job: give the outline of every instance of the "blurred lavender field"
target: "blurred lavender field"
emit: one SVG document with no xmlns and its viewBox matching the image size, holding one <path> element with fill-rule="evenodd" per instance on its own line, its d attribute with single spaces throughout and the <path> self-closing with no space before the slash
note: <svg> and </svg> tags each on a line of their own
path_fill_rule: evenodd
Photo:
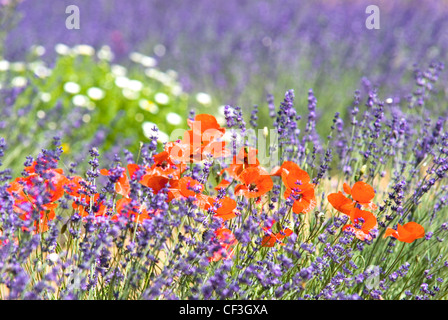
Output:
<svg viewBox="0 0 448 320">
<path fill-rule="evenodd" d="M 24 59 L 30 46 L 38 44 L 48 48 L 45 59 L 51 60 L 55 56 L 52 49 L 58 43 L 75 44 L 86 43 L 98 48 L 105 44 L 110 45 L 117 61 L 123 61 L 131 51 L 138 51 L 158 59 L 160 68 L 177 70 L 184 89 L 197 92 L 204 91 L 213 95 L 221 104 L 234 103 L 248 104 L 263 100 L 266 93 L 282 96 L 287 89 L 294 88 L 304 102 L 309 88 L 313 88 L 319 100 L 325 104 L 343 104 L 360 86 L 360 79 L 364 77 L 385 89 L 384 94 L 405 92 L 407 88 L 400 85 L 403 79 L 411 78 L 414 63 L 423 68 L 433 61 L 446 61 L 448 53 L 448 5 L 446 1 L 435 0 L 423 1 L 312 1 L 250 1 L 164 0 L 138 1 L 96 0 L 31 1 L 25 0 L 17 6 L 22 18 L 8 35 L 5 48 L 6 59 L 17 60 Z M 65 25 L 65 7 L 75 3 L 81 11 L 81 30 L 66 30 Z M 369 30 L 365 27 L 366 7 L 372 4 L 379 5 L 381 12 L 381 29 Z"/>
<path fill-rule="evenodd" d="M 300 299 L 448 300 L 448 251 L 445 240 L 448 234 L 448 77 L 445 67 L 448 57 L 448 0 L 405 1 L 337 0 L 300 1 L 286 0 L 146 0 L 0 0 L 0 300 L 7 299 L 243 299 Z M 80 11 L 80 30 L 67 27 L 68 7 L 76 4 Z M 379 7 L 379 28 L 368 28 L 369 6 Z"/>
</svg>

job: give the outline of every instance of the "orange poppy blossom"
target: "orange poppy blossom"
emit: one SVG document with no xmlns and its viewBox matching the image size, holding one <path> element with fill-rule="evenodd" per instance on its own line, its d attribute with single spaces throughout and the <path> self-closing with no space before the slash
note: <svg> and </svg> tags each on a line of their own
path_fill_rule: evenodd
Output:
<svg viewBox="0 0 448 320">
<path fill-rule="evenodd" d="M 273 183 L 272 179 L 269 174 L 266 170 L 260 167 L 250 167 L 243 170 L 237 179 L 241 184 L 236 185 L 234 191 L 236 196 L 244 196 L 248 198 L 257 198 L 263 196 L 273 188 Z"/>
<path fill-rule="evenodd" d="M 210 206 L 211 197 L 203 194 L 204 186 L 199 182 L 188 176 L 186 176 L 174 182 L 173 185 L 169 189 L 169 200 L 174 199 L 178 200 L 185 199 L 191 197 L 195 198 L 194 204 L 204 210 L 209 210 Z"/>
<path fill-rule="evenodd" d="M 93 198 L 89 196 L 83 194 L 78 198 L 80 199 L 75 200 L 72 204 L 73 209 L 77 211 L 82 217 L 86 217 L 89 215 L 88 210 L 91 206 L 91 199 L 93 199 L 93 203 L 92 208 L 95 217 L 104 216 L 105 216 L 106 212 L 106 206 L 103 199 L 100 202 L 99 197 L 100 195 L 97 193 L 93 195 Z"/>
<path fill-rule="evenodd" d="M 115 189 L 116 193 L 123 196 L 124 197 L 128 197 L 130 192 L 130 183 L 125 171 L 123 171 L 123 173 L 115 184 Z M 105 176 L 109 176 L 111 173 L 111 171 L 106 169 L 102 169 L 101 168 L 100 173 Z"/>
<path fill-rule="evenodd" d="M 126 216 L 133 219 L 135 222 L 140 223 L 147 219 L 151 219 L 153 215 L 157 213 L 156 209 L 148 211 L 146 205 L 144 204 L 140 206 L 138 205 L 132 205 L 132 200 L 129 198 L 122 198 L 116 202 L 116 210 L 117 214 L 112 217 L 112 221 L 117 221 L 119 216 Z"/>
<path fill-rule="evenodd" d="M 337 193 L 332 193 L 328 195 L 327 199 L 336 210 L 349 216 L 353 208 L 355 208 L 357 204 L 366 209 L 371 210 L 376 210 L 377 206 L 371 202 L 375 195 L 374 189 L 368 184 L 361 181 L 357 181 L 351 189 L 348 184 L 344 183 L 343 186 L 344 192 L 352 197 L 353 201 L 347 197 L 340 191 Z"/>
<path fill-rule="evenodd" d="M 46 194 L 50 196 L 47 202 L 54 202 L 61 198 L 64 194 L 64 187 L 68 181 L 64 174 L 63 169 L 56 168 L 58 169 L 49 169 L 45 170 L 45 174 L 50 176 L 50 178 L 46 178 L 43 182 L 46 188 Z M 21 182 L 29 188 L 33 188 L 35 184 L 40 182 L 39 179 L 42 179 L 42 175 L 35 172 L 35 168 L 36 162 L 31 166 L 25 168 L 29 175 L 24 178 L 16 178 L 15 182 Z M 29 197 L 35 198 L 36 195 L 28 194 Z"/>
<path fill-rule="evenodd" d="M 315 195 L 314 184 L 310 183 L 310 176 L 296 164 L 290 161 L 285 161 L 280 168 L 274 168 L 271 172 L 271 176 L 281 176 L 283 183 L 286 188 L 284 195 L 285 199 L 291 198 L 294 200 L 293 205 L 293 212 L 297 214 L 303 213 L 307 213 L 313 210 L 317 204 Z"/>
<path fill-rule="evenodd" d="M 384 238 L 391 236 L 402 242 L 411 243 L 417 239 L 423 238 L 425 235 L 425 231 L 423 227 L 419 224 L 415 222 L 409 222 L 403 225 L 397 224 L 397 231 L 391 228 L 387 228 L 385 233 Z"/>
<path fill-rule="evenodd" d="M 105 216 L 107 208 L 104 200 L 99 200 L 100 194 L 96 193 L 92 196 L 87 195 L 85 189 L 82 185 L 87 183 L 82 177 L 78 176 L 74 176 L 69 178 L 68 177 L 68 182 L 64 188 L 66 193 L 74 198 L 72 204 L 72 208 L 79 213 L 82 217 L 86 217 L 89 215 L 88 211 L 92 205 L 93 212 L 95 217 Z M 129 189 L 127 176 L 126 178 L 121 177 L 119 181 L 116 184 L 116 190 L 117 194 L 125 195 L 129 191 L 124 191 Z M 108 170 L 101 172 L 105 175 L 108 175 Z"/>
<path fill-rule="evenodd" d="M 218 185 L 213 188 L 218 191 L 221 189 L 226 189 L 231 183 L 231 182 L 225 179 L 222 179 Z"/>
<path fill-rule="evenodd" d="M 377 227 L 377 220 L 375 216 L 371 212 L 359 209 L 355 207 L 351 212 L 350 217 L 352 224 L 350 225 L 345 225 L 342 229 L 343 231 L 347 230 L 355 234 L 356 237 L 362 241 L 368 240 L 372 240 L 372 236 L 370 234 L 371 230 Z"/>
<path fill-rule="evenodd" d="M 81 195 L 85 194 L 85 190 L 82 184 L 86 184 L 85 180 L 82 177 L 78 176 L 73 176 L 68 178 L 67 177 L 67 182 L 65 186 L 64 187 L 65 192 L 69 195 L 73 197 L 81 197 Z"/>
<path fill-rule="evenodd" d="M 288 171 L 295 170 L 299 169 L 300 171 L 300 167 L 295 163 L 291 161 L 284 161 L 282 165 L 281 166 L 277 166 L 272 169 L 270 174 L 272 175 L 270 176 L 276 176 L 281 177 L 284 168 L 285 169 Z"/>
<path fill-rule="evenodd" d="M 220 126 L 214 116 L 206 114 L 200 114 L 195 116 L 194 120 L 188 120 L 188 125 L 190 126 L 191 130 L 186 131 L 182 140 L 178 140 L 175 142 L 170 142 L 166 144 L 165 149 L 170 155 L 172 159 L 179 161 L 183 163 L 199 162 L 205 159 L 210 155 L 214 157 L 225 157 L 229 155 L 229 151 L 225 147 L 226 141 L 218 141 L 224 134 L 226 129 Z"/>
<path fill-rule="evenodd" d="M 238 242 L 232 232 L 228 228 L 222 227 L 215 231 L 216 238 L 219 242 L 221 246 L 219 250 L 213 253 L 213 256 L 209 258 L 209 262 L 214 262 L 218 261 L 222 259 L 231 259 L 233 256 L 233 248 Z"/>
<path fill-rule="evenodd" d="M 5 245 L 9 243 L 9 239 L 8 238 L 4 240 L 5 241 L 0 240 L 0 246 L 4 245 L 5 243 Z M 16 237 L 13 238 L 13 243 L 17 245 L 19 244 L 18 238 Z M 3 232 L 0 228 L 0 237 L 4 236 L 3 235 Z"/>
<path fill-rule="evenodd" d="M 145 174 L 140 178 L 139 182 L 143 185 L 153 190 L 153 192 L 157 194 L 162 189 L 169 183 L 172 184 L 179 179 L 181 175 L 186 169 L 186 165 L 182 163 L 178 163 L 173 159 L 168 151 L 163 151 L 153 157 L 155 163 L 150 167 L 141 168 L 141 166 L 134 164 L 130 164 L 127 166 L 131 179 L 135 179 L 135 171 L 143 169 Z"/>
<path fill-rule="evenodd" d="M 222 218 L 223 222 L 233 218 L 237 216 L 236 210 L 237 202 L 229 197 L 225 197 L 221 199 L 217 199 L 211 198 L 210 200 L 211 206 L 211 210 L 215 213 L 214 217 L 218 218 Z"/>
<path fill-rule="evenodd" d="M 25 170 L 28 174 L 28 176 L 23 178 L 16 178 L 7 189 L 7 192 L 11 194 L 14 198 L 13 210 L 17 213 L 22 220 L 27 220 L 31 219 L 32 213 L 35 207 L 36 199 L 40 194 L 35 194 L 39 191 L 35 188 L 37 184 L 43 184 L 45 187 L 45 193 L 48 197 L 41 206 L 44 209 L 39 212 L 40 219 L 34 223 L 36 228 L 33 232 L 43 232 L 48 230 L 48 222 L 55 218 L 55 214 L 54 210 L 58 207 L 57 201 L 64 195 L 64 187 L 68 180 L 64 175 L 62 169 L 47 169 L 43 172 L 47 175 L 51 176 L 42 181 L 42 177 L 41 174 L 36 173 L 35 168 L 38 162 L 34 162 L 31 166 L 25 168 Z M 29 209 L 25 209 L 28 203 L 29 205 Z"/>
<path fill-rule="evenodd" d="M 33 230 L 33 234 L 36 234 L 40 232 L 44 232 L 48 231 L 49 228 L 47 223 L 55 218 L 55 210 L 53 210 L 57 207 L 57 203 L 52 205 L 47 205 L 47 210 L 39 212 L 40 216 L 40 217 L 39 221 L 35 221 L 34 224 L 35 230 Z M 31 219 L 31 214 L 27 212 L 19 216 L 22 220 L 27 220 Z M 23 227 L 22 229 L 29 232 L 28 228 Z"/>
<path fill-rule="evenodd" d="M 251 167 L 259 167 L 259 161 L 256 156 L 258 154 L 258 150 L 250 147 L 242 147 L 239 152 L 238 155 L 234 156 L 231 164 L 226 168 L 221 170 L 220 175 L 226 172 L 234 179 L 238 179 L 238 177 L 244 169 Z"/>
<path fill-rule="evenodd" d="M 153 157 L 155 163 L 151 167 L 152 173 L 160 176 L 164 176 L 168 178 L 180 178 L 181 174 L 186 170 L 186 164 L 180 162 L 176 163 L 170 156 L 169 152 L 163 151 Z"/>
<path fill-rule="evenodd" d="M 277 222 L 274 220 L 269 227 L 264 227 L 263 230 L 267 233 L 268 233 L 262 240 L 261 246 L 264 247 L 273 247 L 278 241 L 282 246 L 286 245 L 281 241 L 286 237 L 289 237 L 293 232 L 292 230 L 288 228 L 284 228 L 284 229 L 274 234 L 271 230 L 272 226 Z"/>
<path fill-rule="evenodd" d="M 143 185 L 147 187 L 152 189 L 155 194 L 159 193 L 161 189 L 165 188 L 166 185 L 170 182 L 170 178 L 169 178 L 164 175 L 157 175 L 159 174 L 153 172 L 152 170 L 145 168 L 145 172 L 143 176 L 140 178 L 139 182 Z M 128 165 L 129 169 L 130 167 L 131 177 L 132 177 L 135 171 L 136 171 L 141 167 L 135 164 Z"/>
</svg>

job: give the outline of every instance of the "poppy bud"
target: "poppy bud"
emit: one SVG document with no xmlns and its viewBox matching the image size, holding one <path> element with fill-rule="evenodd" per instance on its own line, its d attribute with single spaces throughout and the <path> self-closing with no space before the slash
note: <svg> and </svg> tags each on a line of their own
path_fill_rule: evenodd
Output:
<svg viewBox="0 0 448 320">
<path fill-rule="evenodd" d="M 360 170 L 360 175 L 362 175 L 366 172 L 367 166 L 365 165 L 363 165 Z"/>
<path fill-rule="evenodd" d="M 325 217 L 325 213 L 320 211 L 315 211 L 315 215 L 316 219 L 318 219 L 321 224 L 323 222 Z"/>
</svg>

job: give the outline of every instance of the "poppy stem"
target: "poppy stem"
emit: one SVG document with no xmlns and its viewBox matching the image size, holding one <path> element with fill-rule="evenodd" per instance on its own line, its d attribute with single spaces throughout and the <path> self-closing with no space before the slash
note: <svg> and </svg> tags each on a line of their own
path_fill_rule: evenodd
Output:
<svg viewBox="0 0 448 320">
<path fill-rule="evenodd" d="M 405 248 L 405 242 L 404 244 L 403 242 L 402 247 L 397 257 L 391 266 L 386 273 L 386 274 L 384 278 L 387 278 L 394 267 L 401 257 L 401 256 L 403 252 L 404 246 Z"/>
</svg>

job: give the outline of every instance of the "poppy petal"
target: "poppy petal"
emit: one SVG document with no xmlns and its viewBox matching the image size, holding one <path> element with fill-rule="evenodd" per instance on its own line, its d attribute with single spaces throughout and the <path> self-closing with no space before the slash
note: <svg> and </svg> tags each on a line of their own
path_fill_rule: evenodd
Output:
<svg viewBox="0 0 448 320">
<path fill-rule="evenodd" d="M 366 183 L 361 181 L 357 181 L 353 186 L 351 192 L 352 190 L 352 196 L 354 200 L 360 203 L 368 203 L 374 198 L 375 194 L 373 187 Z"/>
</svg>

